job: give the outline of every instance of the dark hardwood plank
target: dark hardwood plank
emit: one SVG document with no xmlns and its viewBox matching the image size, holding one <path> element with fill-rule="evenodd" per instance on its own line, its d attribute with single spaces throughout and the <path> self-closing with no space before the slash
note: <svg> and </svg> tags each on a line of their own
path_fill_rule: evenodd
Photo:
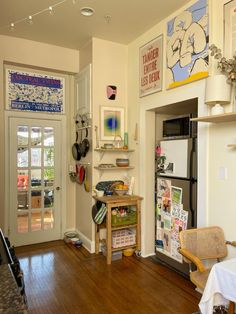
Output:
<svg viewBox="0 0 236 314">
<path fill-rule="evenodd" d="M 111 265 L 107 265 L 105 257 L 101 255 L 90 254 L 83 248 L 78 249 L 61 241 L 55 241 L 47 243 L 16 248 L 16 252 L 24 272 L 27 296 L 29 305 L 29 313 L 50 313 L 91 314 L 95 313 L 102 314 L 130 313 L 143 314 L 153 313 L 164 314 L 190 314 L 197 311 L 200 296 L 189 281 L 165 267 L 154 262 L 152 258 L 123 257 L 122 260 L 114 261 Z"/>
</svg>

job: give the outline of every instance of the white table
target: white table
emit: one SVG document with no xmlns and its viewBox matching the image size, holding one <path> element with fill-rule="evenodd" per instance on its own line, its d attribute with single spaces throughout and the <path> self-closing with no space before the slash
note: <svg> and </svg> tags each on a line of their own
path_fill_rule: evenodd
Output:
<svg viewBox="0 0 236 314">
<path fill-rule="evenodd" d="M 228 306 L 230 300 L 231 301 L 236 302 L 236 258 L 217 263 L 213 266 L 209 275 L 205 289 L 199 304 L 200 309 L 202 314 L 213 314 L 213 307 L 219 305 L 224 305 Z"/>
</svg>

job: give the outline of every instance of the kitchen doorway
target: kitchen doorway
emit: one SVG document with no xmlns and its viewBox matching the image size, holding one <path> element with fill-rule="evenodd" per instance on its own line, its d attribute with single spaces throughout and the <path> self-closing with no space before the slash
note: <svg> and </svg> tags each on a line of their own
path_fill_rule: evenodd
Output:
<svg viewBox="0 0 236 314">
<path fill-rule="evenodd" d="M 60 239 L 61 237 L 61 214 L 62 210 L 61 205 L 61 168 L 61 155 L 62 137 L 61 133 L 62 125 L 62 121 L 27 118 L 9 117 L 9 136 L 10 140 L 9 147 L 9 190 L 10 222 L 9 220 L 11 242 L 16 246 L 38 243 Z"/>
</svg>

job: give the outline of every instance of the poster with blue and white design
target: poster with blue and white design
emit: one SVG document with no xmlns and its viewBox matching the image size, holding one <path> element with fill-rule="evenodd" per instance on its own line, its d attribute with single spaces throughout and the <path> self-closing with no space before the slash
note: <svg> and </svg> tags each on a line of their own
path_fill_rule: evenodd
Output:
<svg viewBox="0 0 236 314">
<path fill-rule="evenodd" d="M 65 82 L 64 78 L 51 76 L 38 73 L 33 73 L 25 71 L 21 71 L 8 69 L 6 71 L 6 76 L 7 82 L 6 86 L 7 104 L 7 109 L 23 111 L 45 112 L 52 113 L 64 113 L 65 86 Z"/>
<path fill-rule="evenodd" d="M 208 76 L 208 50 L 209 40 L 208 19 L 207 0 L 198 0 L 191 6 L 171 20 L 167 24 L 167 46 L 166 50 L 167 56 L 166 85 L 167 89 L 173 88 L 185 84 L 204 78 Z"/>
</svg>

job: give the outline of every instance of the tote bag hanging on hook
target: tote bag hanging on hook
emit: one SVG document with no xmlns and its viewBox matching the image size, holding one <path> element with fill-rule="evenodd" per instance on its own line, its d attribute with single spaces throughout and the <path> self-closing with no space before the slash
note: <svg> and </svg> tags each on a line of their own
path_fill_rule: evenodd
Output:
<svg viewBox="0 0 236 314">
<path fill-rule="evenodd" d="M 107 209 L 104 203 L 103 203 L 101 207 L 97 213 L 94 219 L 95 223 L 97 224 L 101 224 L 103 221 L 107 212 Z"/>
</svg>

